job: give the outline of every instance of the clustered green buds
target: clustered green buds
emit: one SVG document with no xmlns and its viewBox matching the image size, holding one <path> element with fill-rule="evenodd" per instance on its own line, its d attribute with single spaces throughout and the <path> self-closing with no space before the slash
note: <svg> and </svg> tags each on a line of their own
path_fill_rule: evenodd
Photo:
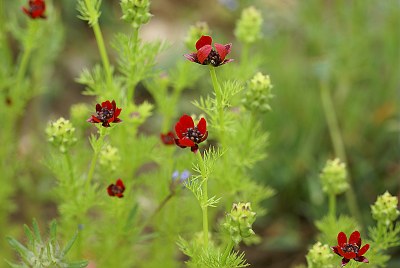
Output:
<svg viewBox="0 0 400 268">
<path fill-rule="evenodd" d="M 242 11 L 241 17 L 237 23 L 235 30 L 235 35 L 238 39 L 240 41 L 248 44 L 253 43 L 258 40 L 261 36 L 261 28 L 263 20 L 262 16 L 260 11 L 252 6 L 247 8 Z"/>
<path fill-rule="evenodd" d="M 185 40 L 185 44 L 188 49 L 193 50 L 193 46 L 194 46 L 201 36 L 210 34 L 210 30 L 208 24 L 205 22 L 198 22 L 194 25 L 190 26 L 190 27 L 186 36 Z"/>
<path fill-rule="evenodd" d="M 397 210 L 398 203 L 398 199 L 396 196 L 392 196 L 387 190 L 383 195 L 379 196 L 378 196 L 377 200 L 374 205 L 371 206 L 372 214 L 373 218 L 379 222 L 383 223 L 387 226 L 389 226 L 391 222 L 395 221 L 398 217 L 400 213 L 398 209 Z"/>
<path fill-rule="evenodd" d="M 337 195 L 342 193 L 346 191 L 349 187 L 347 179 L 347 173 L 346 169 L 345 164 L 337 158 L 333 160 L 328 160 L 320 175 L 323 190 L 325 193 Z"/>
<path fill-rule="evenodd" d="M 268 75 L 264 75 L 259 71 L 249 82 L 247 86 L 247 90 L 244 98 L 242 101 L 243 104 L 248 110 L 256 112 L 266 112 L 272 110 L 269 104 L 269 100 L 273 98 L 272 90 L 272 86 L 270 78 Z"/>
<path fill-rule="evenodd" d="M 77 140 L 74 135 L 75 133 L 75 129 L 69 120 L 67 120 L 61 117 L 57 121 L 53 122 L 49 122 L 46 129 L 46 133 L 48 137 L 48 141 L 59 149 L 61 153 L 66 153 L 68 150 Z"/>
<path fill-rule="evenodd" d="M 148 0 L 121 0 L 121 6 L 123 14 L 122 19 L 127 22 L 131 24 L 134 28 L 138 28 L 142 25 L 147 23 L 150 19 L 152 15 L 149 12 L 150 5 L 150 1 Z"/>
<path fill-rule="evenodd" d="M 312 248 L 311 248 L 306 256 L 307 263 L 309 268 L 318 268 L 322 267 L 327 268 L 333 268 L 333 264 L 330 264 L 332 259 L 334 256 L 331 250 L 328 245 L 324 245 L 320 242 L 316 242 L 318 243 L 314 244 Z"/>
<path fill-rule="evenodd" d="M 252 225 L 254 222 L 256 217 L 256 213 L 252 211 L 250 203 L 238 203 L 238 204 L 234 203 L 232 207 L 231 212 L 227 214 L 226 222 L 223 225 L 230 235 L 235 244 L 237 244 L 244 239 L 256 235 L 252 229 Z"/>
<path fill-rule="evenodd" d="M 120 156 L 117 148 L 110 145 L 107 145 L 104 149 L 100 151 L 99 158 L 99 165 L 111 171 L 115 171 L 118 169 L 116 168 L 120 166 L 121 157 Z"/>
</svg>

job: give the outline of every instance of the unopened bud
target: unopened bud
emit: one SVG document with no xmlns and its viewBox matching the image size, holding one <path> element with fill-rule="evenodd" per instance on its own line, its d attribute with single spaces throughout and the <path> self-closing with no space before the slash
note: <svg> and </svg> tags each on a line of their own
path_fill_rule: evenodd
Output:
<svg viewBox="0 0 400 268">
<path fill-rule="evenodd" d="M 255 8 L 256 7 L 251 6 L 243 10 L 240 18 L 237 23 L 235 30 L 235 35 L 238 39 L 240 41 L 244 43 L 249 43 L 247 44 L 253 43 L 258 40 L 261 36 L 261 28 L 263 20 L 262 16 L 260 11 Z"/>
<path fill-rule="evenodd" d="M 75 129 L 72 125 L 70 121 L 65 119 L 61 117 L 57 121 L 53 122 L 49 122 L 46 129 L 46 133 L 48 137 L 48 141 L 59 149 L 61 153 L 66 153 L 68 150 L 77 140 L 74 135 L 75 133 Z"/>
<path fill-rule="evenodd" d="M 391 222 L 395 221 L 398 217 L 400 213 L 398 209 L 397 210 L 398 203 L 398 199 L 396 196 L 392 196 L 387 190 L 383 195 L 379 196 L 378 196 L 377 200 L 374 205 L 371 206 L 371 209 L 373 218 L 379 222 L 383 222 L 386 226 L 389 226 Z"/>
<path fill-rule="evenodd" d="M 347 179 L 347 173 L 346 169 L 345 164 L 337 158 L 333 160 L 328 160 L 325 166 L 320 175 L 322 186 L 325 193 L 338 195 L 346 191 L 349 187 Z"/>
</svg>

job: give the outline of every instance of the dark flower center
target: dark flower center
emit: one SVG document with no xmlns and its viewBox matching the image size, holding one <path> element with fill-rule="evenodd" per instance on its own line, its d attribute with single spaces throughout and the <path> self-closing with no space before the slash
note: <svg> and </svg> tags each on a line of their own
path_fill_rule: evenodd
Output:
<svg viewBox="0 0 400 268">
<path fill-rule="evenodd" d="M 114 114 L 114 110 L 113 109 L 109 110 L 106 108 L 102 108 L 101 111 L 97 112 L 98 116 L 98 120 L 99 118 L 102 122 L 106 122 L 111 118 L 112 118 Z"/>
<path fill-rule="evenodd" d="M 186 133 L 183 133 L 184 135 L 195 143 L 197 143 L 201 142 L 202 138 L 203 138 L 203 134 L 199 131 L 197 127 L 193 127 L 195 128 L 188 128 Z"/>
<path fill-rule="evenodd" d="M 220 56 L 217 51 L 213 48 L 207 58 L 203 63 L 205 65 L 211 64 L 212 65 L 216 67 L 220 65 L 221 64 L 221 60 Z"/>
<path fill-rule="evenodd" d="M 342 248 L 343 251 L 347 253 L 348 252 L 353 252 L 357 254 L 358 254 L 359 248 L 357 245 L 347 244 Z"/>
<path fill-rule="evenodd" d="M 120 187 L 116 185 L 112 185 L 111 188 L 112 193 L 116 194 L 115 195 L 123 193 L 123 189 Z"/>
</svg>

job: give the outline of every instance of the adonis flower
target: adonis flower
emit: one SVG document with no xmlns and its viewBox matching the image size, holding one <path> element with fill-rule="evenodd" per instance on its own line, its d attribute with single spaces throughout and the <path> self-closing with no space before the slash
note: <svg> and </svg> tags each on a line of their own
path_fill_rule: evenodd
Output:
<svg viewBox="0 0 400 268">
<path fill-rule="evenodd" d="M 206 122 L 205 118 L 201 118 L 197 126 L 195 126 L 192 118 L 188 115 L 183 115 L 180 119 L 175 125 L 175 129 L 178 139 L 175 139 L 175 143 L 182 148 L 191 147 L 191 152 L 196 152 L 198 149 L 198 144 L 202 142 L 207 139 L 208 134 Z"/>
<path fill-rule="evenodd" d="M 44 15 L 45 9 L 46 9 L 44 0 L 29 0 L 28 5 L 29 3 L 29 8 L 22 7 L 23 12 L 33 19 L 40 18 L 44 19 L 47 17 Z"/>
<path fill-rule="evenodd" d="M 103 101 L 101 105 L 99 104 L 96 105 L 96 115 L 92 115 L 87 121 L 87 122 L 94 123 L 102 123 L 102 126 L 106 127 L 110 127 L 110 123 L 118 123 L 122 121 L 122 120 L 118 118 L 122 109 L 116 107 L 116 104 L 114 100 L 111 102 L 108 100 L 104 102 Z"/>
<path fill-rule="evenodd" d="M 232 44 L 228 44 L 224 45 L 215 43 L 215 50 L 212 46 L 212 39 L 210 36 L 206 36 L 202 35 L 196 43 L 197 52 L 183 55 L 190 61 L 195 62 L 204 65 L 211 65 L 215 67 L 222 65 L 229 62 L 233 61 L 233 59 L 226 59 L 225 57 L 230 53 Z"/>
<path fill-rule="evenodd" d="M 175 137 L 172 131 L 169 132 L 165 134 L 163 133 L 160 134 L 160 138 L 163 143 L 163 144 L 168 145 L 176 144 L 175 143 Z"/>
<path fill-rule="evenodd" d="M 110 184 L 107 189 L 109 196 L 118 196 L 116 197 L 121 198 L 123 197 L 123 193 L 125 189 L 125 187 L 123 181 L 121 179 L 117 179 L 116 184 Z"/>
<path fill-rule="evenodd" d="M 350 236 L 348 243 L 347 241 L 347 237 L 345 233 L 341 232 L 339 233 L 337 238 L 338 242 L 338 246 L 332 247 L 330 248 L 338 255 L 343 257 L 341 267 L 343 267 L 352 259 L 358 262 L 368 263 L 369 262 L 367 258 L 363 256 L 369 249 L 369 243 L 361 247 L 361 240 L 359 231 L 354 231 Z"/>
</svg>

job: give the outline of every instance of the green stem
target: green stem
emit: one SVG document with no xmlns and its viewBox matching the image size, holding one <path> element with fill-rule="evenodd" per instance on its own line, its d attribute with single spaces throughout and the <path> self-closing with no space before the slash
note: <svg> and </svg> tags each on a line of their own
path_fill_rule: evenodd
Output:
<svg viewBox="0 0 400 268">
<path fill-rule="evenodd" d="M 329 131 L 335 154 L 338 157 L 345 163 L 347 164 L 347 159 L 346 155 L 345 148 L 342 138 L 338 121 L 333 104 L 330 94 L 327 82 L 321 81 L 320 87 L 320 91 L 322 103 L 326 120 L 328 125 Z M 346 201 L 350 211 L 358 220 L 360 224 L 363 222 L 360 214 L 352 185 L 352 181 L 350 175 L 348 175 L 349 185 L 349 189 L 346 193 Z"/>
<path fill-rule="evenodd" d="M 93 157 L 91 161 L 90 167 L 86 182 L 86 189 L 88 189 L 90 187 L 91 181 L 93 177 L 99 153 L 103 143 L 105 135 L 103 129 L 103 127 L 99 127 L 99 136 L 93 149 L 94 149 L 94 152 Z"/>
<path fill-rule="evenodd" d="M 216 97 L 216 102 L 218 114 L 218 124 L 221 130 L 221 139 L 224 140 L 224 117 L 223 115 L 224 109 L 222 101 L 222 90 L 217 78 L 215 70 L 215 67 L 209 65 L 210 73 L 214 90 Z"/>
<path fill-rule="evenodd" d="M 205 169 L 204 165 L 204 161 L 201 155 L 200 151 L 196 152 L 203 182 L 202 183 L 202 196 L 201 205 L 203 220 L 203 241 L 205 250 L 209 249 L 208 248 L 208 207 L 207 203 L 208 199 L 208 180 L 207 175 L 204 170 Z"/>
<path fill-rule="evenodd" d="M 242 44 L 241 62 L 241 66 L 242 66 L 246 67 L 248 63 L 249 48 L 249 44 L 245 43 Z"/>
<path fill-rule="evenodd" d="M 72 163 L 71 158 L 68 152 L 64 153 L 64 155 L 66 160 L 67 166 L 67 167 L 69 171 L 70 177 L 70 181 L 73 182 L 74 180 L 74 175 Z"/>
<path fill-rule="evenodd" d="M 133 31 L 132 35 L 130 39 L 130 46 L 131 50 L 128 52 L 131 53 L 135 56 L 137 55 L 138 44 L 139 40 L 139 28 L 134 28 Z M 130 83 L 127 88 L 128 92 L 127 97 L 128 97 L 128 101 L 131 102 L 133 101 L 136 84 L 137 79 L 136 81 L 134 78 L 131 78 L 127 81 L 130 81 Z M 134 77 L 134 74 L 131 74 L 132 77 Z"/>
</svg>

